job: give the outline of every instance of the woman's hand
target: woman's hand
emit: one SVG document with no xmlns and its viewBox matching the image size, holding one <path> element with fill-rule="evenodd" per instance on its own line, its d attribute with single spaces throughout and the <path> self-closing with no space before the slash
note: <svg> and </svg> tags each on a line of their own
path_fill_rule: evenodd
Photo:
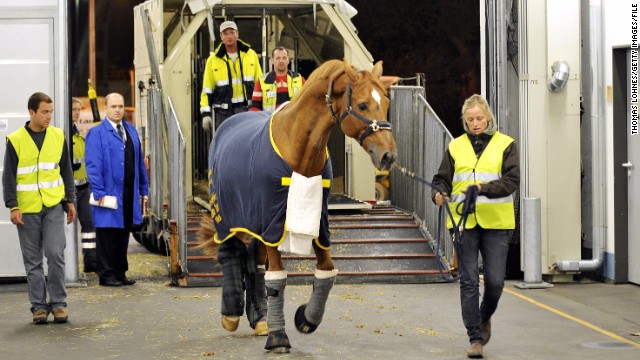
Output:
<svg viewBox="0 0 640 360">
<path fill-rule="evenodd" d="M 443 193 L 439 192 L 435 194 L 435 201 L 436 205 L 441 206 L 445 205 L 444 204 Z M 449 203 L 450 200 L 449 195 L 448 197 L 446 193 L 444 193 L 446 197 L 446 199 Z"/>
</svg>

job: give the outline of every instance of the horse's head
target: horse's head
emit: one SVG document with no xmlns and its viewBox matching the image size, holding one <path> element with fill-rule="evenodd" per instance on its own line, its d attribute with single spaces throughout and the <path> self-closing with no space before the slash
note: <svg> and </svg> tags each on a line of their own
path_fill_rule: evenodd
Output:
<svg viewBox="0 0 640 360">
<path fill-rule="evenodd" d="M 387 120 L 387 114 L 389 107 L 389 101 L 386 90 L 379 80 L 382 73 L 382 61 L 377 62 L 372 71 L 355 71 L 346 60 L 343 67 L 334 73 L 327 96 L 327 104 L 331 109 L 335 120 L 339 123 L 344 134 L 357 140 L 364 149 L 368 152 L 375 167 L 381 170 L 389 170 L 397 155 L 396 144 L 391 131 L 391 125 Z M 332 102 L 332 95 L 340 95 L 336 102 L 335 110 Z"/>
</svg>

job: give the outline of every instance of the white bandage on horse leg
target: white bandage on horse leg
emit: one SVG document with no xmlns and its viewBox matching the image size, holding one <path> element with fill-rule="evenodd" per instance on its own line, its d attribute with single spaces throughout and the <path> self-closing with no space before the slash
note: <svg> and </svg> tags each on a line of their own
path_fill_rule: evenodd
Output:
<svg viewBox="0 0 640 360">
<path fill-rule="evenodd" d="M 269 332 L 281 330 L 285 330 L 284 307 L 284 292 L 286 285 L 287 271 L 267 271 L 265 275 L 265 281 L 267 296 L 267 321 Z"/>
<path fill-rule="evenodd" d="M 304 312 L 305 317 L 308 322 L 315 325 L 319 325 L 322 321 L 328 296 L 332 288 L 338 273 L 338 269 L 335 269 L 328 271 L 316 269 L 314 283 L 313 291 Z"/>
</svg>

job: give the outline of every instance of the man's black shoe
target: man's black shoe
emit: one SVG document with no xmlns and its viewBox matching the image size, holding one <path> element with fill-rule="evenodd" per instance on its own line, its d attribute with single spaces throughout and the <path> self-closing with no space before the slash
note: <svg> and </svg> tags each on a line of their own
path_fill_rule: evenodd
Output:
<svg viewBox="0 0 640 360">
<path fill-rule="evenodd" d="M 123 285 L 123 283 L 119 281 L 113 280 L 108 280 L 102 281 L 101 279 L 100 284 L 101 286 L 114 287 L 118 287 Z"/>
<path fill-rule="evenodd" d="M 121 279 L 118 281 L 122 283 L 122 285 L 128 286 L 133 285 L 137 282 L 136 281 L 128 278 L 123 278 L 125 279 Z"/>
</svg>

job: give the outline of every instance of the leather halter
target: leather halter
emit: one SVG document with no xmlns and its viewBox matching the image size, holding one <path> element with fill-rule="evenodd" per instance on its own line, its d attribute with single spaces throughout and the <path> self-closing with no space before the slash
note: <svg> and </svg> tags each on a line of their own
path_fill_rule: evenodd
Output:
<svg viewBox="0 0 640 360">
<path fill-rule="evenodd" d="M 329 84 L 327 94 L 325 95 L 326 103 L 331 111 L 333 119 L 339 124 L 349 115 L 352 115 L 368 125 L 366 130 L 357 140 L 361 146 L 365 138 L 375 132 L 382 130 L 387 130 L 391 131 L 391 125 L 389 122 L 385 121 L 370 120 L 359 113 L 354 111 L 351 106 L 351 91 L 350 82 L 348 82 L 347 89 L 347 105 L 343 113 L 338 117 L 333 108 L 331 98 L 333 83 L 332 79 Z"/>
</svg>

